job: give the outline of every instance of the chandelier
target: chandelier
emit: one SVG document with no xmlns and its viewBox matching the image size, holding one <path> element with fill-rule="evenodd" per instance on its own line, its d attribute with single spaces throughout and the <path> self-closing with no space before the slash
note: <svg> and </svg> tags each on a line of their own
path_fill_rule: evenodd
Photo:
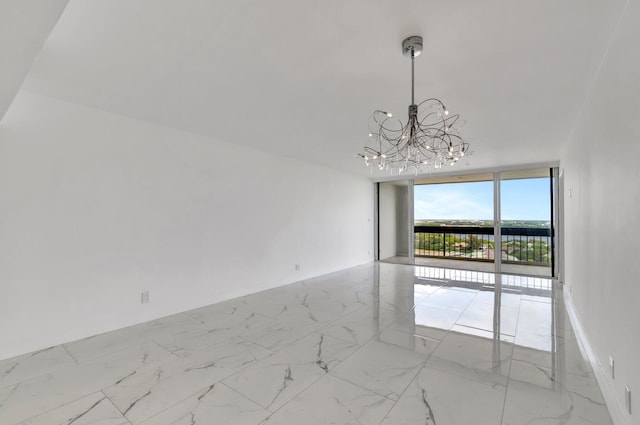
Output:
<svg viewBox="0 0 640 425">
<path fill-rule="evenodd" d="M 416 104 L 414 98 L 414 59 L 422 53 L 423 39 L 419 36 L 410 36 L 402 42 L 402 54 L 411 58 L 411 103 L 408 109 L 408 120 L 406 125 L 386 111 L 376 110 L 371 116 L 369 126 L 370 130 L 368 142 L 364 148 L 364 152 L 356 155 L 363 159 L 365 164 L 372 169 L 387 170 L 391 173 L 397 172 L 399 174 L 406 172 L 416 174 L 423 171 L 441 168 L 446 165 L 452 166 L 462 158 L 469 155 L 469 145 L 460 136 L 461 123 L 458 114 L 451 115 L 440 99 L 431 98 Z"/>
</svg>

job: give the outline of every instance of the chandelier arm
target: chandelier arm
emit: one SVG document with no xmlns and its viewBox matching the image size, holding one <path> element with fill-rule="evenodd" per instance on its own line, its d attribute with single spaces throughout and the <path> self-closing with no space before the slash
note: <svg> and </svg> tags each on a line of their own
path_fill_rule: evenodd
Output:
<svg viewBox="0 0 640 425">
<path fill-rule="evenodd" d="M 418 108 L 429 102 L 433 102 L 437 103 L 440 107 L 442 111 L 433 112 L 429 112 L 428 116 L 435 114 L 437 114 L 437 118 L 438 122 L 444 125 L 445 122 L 447 118 L 445 117 L 448 115 L 448 111 L 445 106 L 443 102 L 439 99 L 435 98 L 428 98 L 418 104 Z"/>
<path fill-rule="evenodd" d="M 422 101 L 421 101 L 419 105 L 421 105 L 425 103 L 430 101 L 434 101 L 440 104 L 440 105 L 443 109 L 447 109 L 446 108 L 444 104 L 440 99 L 436 98 L 428 98 Z"/>
<path fill-rule="evenodd" d="M 403 126 L 401 120 L 397 118 L 386 117 L 385 119 L 380 122 L 378 122 L 374 117 L 374 120 L 378 126 L 378 132 L 381 130 L 388 132 L 399 132 L 403 131 L 406 126 Z M 395 129 L 387 127 L 386 126 L 387 121 L 391 122 L 395 122 L 399 123 L 400 128 L 399 129 Z M 391 120 L 393 121 L 388 121 Z"/>
<path fill-rule="evenodd" d="M 445 119 L 445 123 L 450 127 L 451 127 L 457 122 L 459 118 L 459 114 L 455 114 Z"/>
<path fill-rule="evenodd" d="M 388 119 L 389 114 L 388 112 L 380 110 L 377 110 L 373 112 L 372 115 L 374 118 L 375 119 L 376 114 L 381 115 L 379 114 L 384 115 L 385 120 L 387 117 Z"/>
<path fill-rule="evenodd" d="M 376 155 L 379 153 L 373 149 L 369 147 L 365 147 L 365 154 L 369 154 Z"/>
<path fill-rule="evenodd" d="M 425 116 L 427 117 L 423 117 L 421 121 L 419 121 L 419 123 L 420 127 L 425 128 L 431 128 L 433 129 L 438 128 L 442 128 L 442 124 L 437 117 Z M 437 119 L 437 121 L 435 121 L 431 120 L 427 121 L 428 118 Z"/>
<path fill-rule="evenodd" d="M 450 133 L 447 133 L 447 135 L 454 143 L 458 143 L 463 142 L 463 139 L 458 135 Z"/>
</svg>

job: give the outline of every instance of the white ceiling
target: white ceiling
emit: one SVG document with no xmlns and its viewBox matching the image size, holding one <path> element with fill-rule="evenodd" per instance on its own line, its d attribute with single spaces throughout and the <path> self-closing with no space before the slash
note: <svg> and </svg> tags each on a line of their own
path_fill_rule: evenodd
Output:
<svg viewBox="0 0 640 425">
<path fill-rule="evenodd" d="M 31 67 L 35 58 L 58 20 L 68 0 L 0 0 L 0 120 L 4 116 L 13 99 L 20 88 L 27 73 Z"/>
<path fill-rule="evenodd" d="M 415 34 L 425 37 L 424 53 L 416 61 L 416 98 L 438 97 L 468 122 L 463 135 L 472 145 L 471 169 L 558 160 L 601 62 L 625 0 L 490 0 L 486 1 L 364 0 L 236 0 L 70 0 L 21 87 L 60 99 L 258 149 L 366 175 L 369 171 L 354 157 L 367 138 L 369 114 L 378 107 L 404 116 L 410 97 L 410 62 L 401 55 L 400 44 L 404 37 Z"/>
</svg>

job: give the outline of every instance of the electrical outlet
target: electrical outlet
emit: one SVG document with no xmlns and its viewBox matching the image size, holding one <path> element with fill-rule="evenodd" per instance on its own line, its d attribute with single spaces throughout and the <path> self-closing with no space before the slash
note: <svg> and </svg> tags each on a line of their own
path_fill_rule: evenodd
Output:
<svg viewBox="0 0 640 425">
<path fill-rule="evenodd" d="M 609 356 L 609 366 L 611 379 L 615 379 L 615 378 L 614 360 L 612 356 Z"/>
<path fill-rule="evenodd" d="M 141 297 L 140 299 L 142 304 L 148 304 L 149 302 L 149 291 L 144 291 L 141 293 Z"/>
<path fill-rule="evenodd" d="M 630 390 L 628 386 L 625 386 L 625 402 L 628 413 L 630 414 L 632 413 L 631 408 L 631 394 Z"/>
<path fill-rule="evenodd" d="M 298 271 L 300 270 L 300 265 L 301 264 L 297 263 L 295 265 L 295 270 Z"/>
</svg>

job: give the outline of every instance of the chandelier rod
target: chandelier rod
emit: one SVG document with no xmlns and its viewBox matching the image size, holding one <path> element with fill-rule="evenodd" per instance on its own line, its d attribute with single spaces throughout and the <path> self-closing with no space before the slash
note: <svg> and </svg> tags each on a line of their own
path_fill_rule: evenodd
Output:
<svg viewBox="0 0 640 425">
<path fill-rule="evenodd" d="M 415 104 L 414 95 L 414 67 L 415 51 L 413 47 L 411 47 L 411 104 Z"/>
</svg>

